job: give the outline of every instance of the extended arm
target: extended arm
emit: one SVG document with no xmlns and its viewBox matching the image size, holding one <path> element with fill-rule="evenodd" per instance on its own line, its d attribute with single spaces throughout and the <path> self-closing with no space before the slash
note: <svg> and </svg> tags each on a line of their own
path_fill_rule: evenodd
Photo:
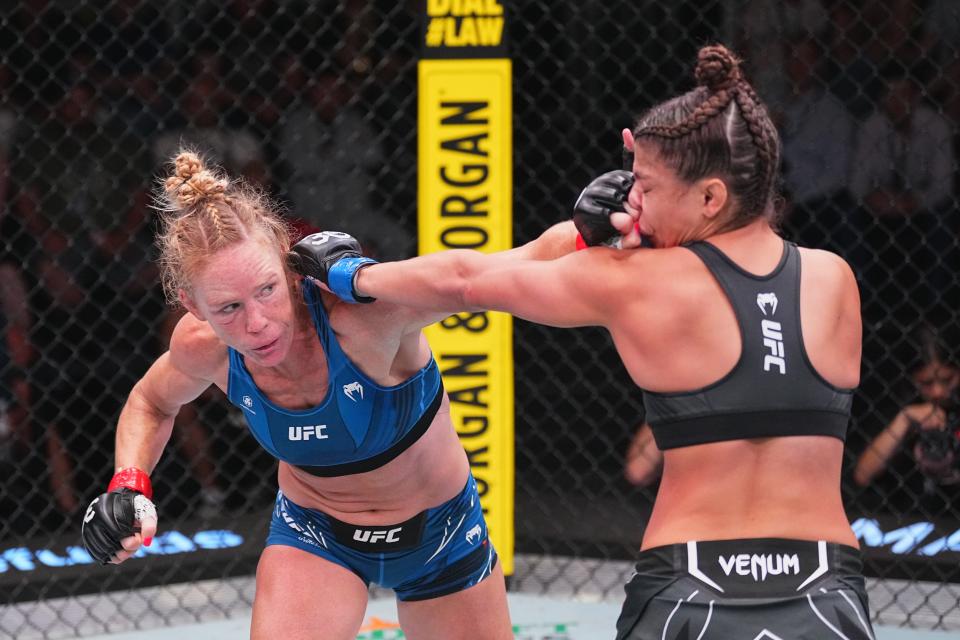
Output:
<svg viewBox="0 0 960 640">
<path fill-rule="evenodd" d="M 617 266 L 618 261 L 629 259 L 635 253 L 603 248 L 594 248 L 551 260 L 516 260 L 505 254 L 484 254 L 465 250 L 445 251 L 400 262 L 371 265 L 358 273 L 354 284 L 359 294 L 417 308 L 449 312 L 469 310 L 494 310 L 507 312 L 527 320 L 557 327 L 604 326 L 613 315 L 612 310 L 619 300 L 617 293 L 623 273 Z"/>
<path fill-rule="evenodd" d="M 348 235 L 336 232 L 323 232 L 307 237 L 294 245 L 288 264 L 297 272 L 317 279 L 347 302 L 370 302 L 374 299 L 418 310 L 409 325 L 418 328 L 458 311 L 486 309 L 503 310 L 534 321 L 559 326 L 577 326 L 601 324 L 601 290 L 611 291 L 610 277 L 604 278 L 592 270 L 614 262 L 597 256 L 610 253 L 600 249 L 580 253 L 591 257 L 569 255 L 578 245 L 578 231 L 583 245 L 640 246 L 640 238 L 635 226 L 635 215 L 620 211 L 633 184 L 632 173 L 616 170 L 596 178 L 583 190 L 574 208 L 574 221 L 554 225 L 533 241 L 516 249 L 490 254 L 464 250 L 445 251 L 401 262 L 379 265 L 359 255 L 359 244 Z"/>
</svg>

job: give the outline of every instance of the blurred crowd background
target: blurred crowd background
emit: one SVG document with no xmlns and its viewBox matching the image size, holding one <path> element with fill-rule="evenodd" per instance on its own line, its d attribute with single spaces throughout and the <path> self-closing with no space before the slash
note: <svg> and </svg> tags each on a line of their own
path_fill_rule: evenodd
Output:
<svg viewBox="0 0 960 640">
<path fill-rule="evenodd" d="M 12 542 L 78 534 L 82 510 L 112 477 L 113 425 L 128 390 L 164 347 L 179 312 L 165 308 L 154 261 L 152 193 L 158 173 L 181 145 L 193 147 L 282 202 L 297 232 L 334 228 L 355 234 L 374 258 L 397 259 L 416 253 L 416 69 L 421 2 L 376 0 L 75 1 L 23 0 L 0 6 L 0 514 L 0 539 Z M 802 244 L 836 251 L 852 264 L 861 286 L 865 328 L 864 371 L 849 435 L 844 494 L 852 518 L 888 516 L 898 523 L 923 519 L 960 529 L 960 405 L 957 400 L 960 291 L 960 185 L 957 158 L 960 118 L 960 9 L 954 0 L 604 0 L 505 2 L 514 78 L 514 236 L 518 245 L 568 215 L 578 192 L 592 177 L 620 165 L 619 130 L 651 104 L 690 87 L 696 49 L 708 41 L 725 41 L 744 58 L 749 78 L 772 111 L 783 140 L 783 235 Z M 517 322 L 516 357 L 518 551 L 629 558 L 636 548 L 657 473 L 623 474 L 628 452 L 649 451 L 649 442 L 628 447 L 643 419 L 641 399 L 618 364 L 606 334 L 592 329 L 564 332 Z M 220 393 L 209 392 L 180 415 L 170 447 L 155 475 L 156 497 L 165 522 L 264 510 L 271 501 L 275 461 L 261 451 Z M 622 526 L 587 528 L 586 508 L 627 515 Z"/>
</svg>

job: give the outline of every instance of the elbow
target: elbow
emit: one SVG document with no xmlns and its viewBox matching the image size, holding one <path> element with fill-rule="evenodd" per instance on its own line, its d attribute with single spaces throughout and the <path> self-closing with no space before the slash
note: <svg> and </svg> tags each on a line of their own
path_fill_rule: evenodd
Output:
<svg viewBox="0 0 960 640">
<path fill-rule="evenodd" d="M 452 280 L 452 289 L 449 293 L 449 297 L 454 300 L 457 308 L 464 311 L 478 311 L 484 309 L 481 290 L 477 283 L 482 270 L 483 255 L 474 251 L 463 251 L 458 257 L 455 265 L 454 276 Z"/>
<path fill-rule="evenodd" d="M 179 405 L 163 404 L 159 399 L 149 392 L 143 378 L 134 385 L 129 394 L 124 408 L 140 415 L 149 416 L 158 422 L 173 421 L 180 409 Z"/>
</svg>

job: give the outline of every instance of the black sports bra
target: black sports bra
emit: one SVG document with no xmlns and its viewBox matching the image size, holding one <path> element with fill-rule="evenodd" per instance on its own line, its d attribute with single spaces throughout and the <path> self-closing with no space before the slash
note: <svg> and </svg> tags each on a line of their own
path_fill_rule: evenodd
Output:
<svg viewBox="0 0 960 640">
<path fill-rule="evenodd" d="M 811 365 L 803 344 L 800 320 L 800 258 L 798 248 L 792 243 L 784 242 L 783 258 L 769 275 L 757 276 L 746 272 L 715 247 L 704 241 L 686 246 L 702 260 L 720 284 L 735 310 L 741 336 L 741 356 L 734 368 L 720 380 L 706 387 L 688 392 L 668 393 L 643 392 L 647 419 L 660 450 L 728 440 L 798 435 L 828 435 L 844 440 L 851 410 L 853 390 L 835 387 L 822 378 Z"/>
</svg>

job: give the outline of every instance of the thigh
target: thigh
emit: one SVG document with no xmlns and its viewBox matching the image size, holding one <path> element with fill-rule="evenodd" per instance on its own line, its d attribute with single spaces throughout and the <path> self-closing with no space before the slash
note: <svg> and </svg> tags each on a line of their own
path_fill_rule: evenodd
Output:
<svg viewBox="0 0 960 640">
<path fill-rule="evenodd" d="M 280 545 L 270 545 L 264 551 L 258 564 L 251 630 L 251 640 L 295 640 L 321 637 L 333 640 L 351 640 L 356 637 L 366 611 L 368 591 L 363 581 L 356 575 L 344 567 L 296 548 Z"/>
<path fill-rule="evenodd" d="M 488 578 L 469 588 L 452 594 L 432 599 L 413 601 L 398 601 L 398 614 L 405 637 L 414 640 L 511 640 L 513 636 L 507 604 L 504 577 L 499 561 Z"/>
</svg>

